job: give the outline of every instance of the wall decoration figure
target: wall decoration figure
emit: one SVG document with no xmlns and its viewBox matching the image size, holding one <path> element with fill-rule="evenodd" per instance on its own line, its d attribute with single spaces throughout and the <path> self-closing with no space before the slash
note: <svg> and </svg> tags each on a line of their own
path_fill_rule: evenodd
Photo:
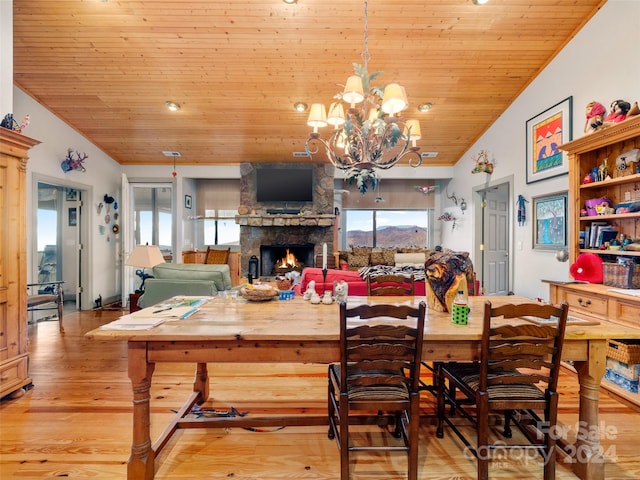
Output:
<svg viewBox="0 0 640 480">
<path fill-rule="evenodd" d="M 528 201 L 522 195 L 518 195 L 517 204 L 517 217 L 518 225 L 524 226 L 526 222 L 526 204 Z"/>
<path fill-rule="evenodd" d="M 494 165 L 489 158 L 489 152 L 486 150 L 482 150 L 476 155 L 472 156 L 472 160 L 475 164 L 475 165 L 471 172 L 472 174 L 481 173 L 493 174 Z"/>
<path fill-rule="evenodd" d="M 63 172 L 67 173 L 74 170 L 84 172 L 86 172 L 86 168 L 84 166 L 84 162 L 89 156 L 85 153 L 74 152 L 70 147 L 67 152 L 67 156 L 61 163 L 61 167 Z"/>
</svg>

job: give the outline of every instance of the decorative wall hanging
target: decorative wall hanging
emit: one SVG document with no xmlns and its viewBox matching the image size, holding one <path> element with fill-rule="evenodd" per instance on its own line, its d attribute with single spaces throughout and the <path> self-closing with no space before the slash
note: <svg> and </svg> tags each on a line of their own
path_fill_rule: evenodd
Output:
<svg viewBox="0 0 640 480">
<path fill-rule="evenodd" d="M 526 183 L 528 184 L 547 179 L 568 173 L 568 159 L 567 154 L 559 149 L 560 145 L 572 140 L 572 95 L 527 121 L 526 126 Z"/>
<path fill-rule="evenodd" d="M 445 212 L 437 218 L 439 219 L 437 220 L 444 222 L 452 222 L 452 231 L 455 229 L 456 225 L 456 218 L 451 215 L 450 213 L 446 212 Z"/>
<path fill-rule="evenodd" d="M 86 168 L 84 166 L 84 161 L 88 158 L 87 154 L 83 152 L 82 154 L 76 151 L 74 156 L 74 150 L 69 147 L 66 158 L 61 163 L 61 167 L 63 172 L 67 173 L 73 170 L 84 172 L 86 172 Z"/>
<path fill-rule="evenodd" d="M 436 185 L 432 185 L 430 186 L 417 186 L 414 188 L 424 194 L 429 194 L 434 193 L 437 188 L 440 186 Z"/>
<path fill-rule="evenodd" d="M 518 195 L 517 204 L 517 220 L 519 226 L 524 226 L 526 222 L 526 204 L 528 201 L 522 195 Z"/>
<path fill-rule="evenodd" d="M 568 198 L 567 191 L 550 195 L 535 197 L 533 199 L 533 248 L 541 250 L 555 250 L 567 248 L 567 212 Z"/>
<path fill-rule="evenodd" d="M 481 173 L 493 174 L 494 165 L 489 158 L 489 152 L 486 150 L 481 150 L 478 154 L 471 157 L 471 158 L 475 165 L 471 172 L 472 174 Z"/>
</svg>

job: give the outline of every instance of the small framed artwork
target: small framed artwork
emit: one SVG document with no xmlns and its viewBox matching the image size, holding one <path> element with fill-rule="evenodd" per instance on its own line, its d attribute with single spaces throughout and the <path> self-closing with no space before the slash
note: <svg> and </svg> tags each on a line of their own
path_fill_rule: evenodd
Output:
<svg viewBox="0 0 640 480">
<path fill-rule="evenodd" d="M 73 189 L 66 189 L 66 200 L 69 201 L 76 201 L 77 199 L 77 190 Z"/>
<path fill-rule="evenodd" d="M 533 248 L 541 250 L 558 250 L 567 248 L 567 231 L 568 197 L 567 192 L 561 192 L 544 196 L 535 197 L 532 199 L 533 205 Z"/>
<path fill-rule="evenodd" d="M 77 226 L 77 209 L 74 207 L 68 209 L 68 225 L 71 226 Z"/>
<path fill-rule="evenodd" d="M 184 200 L 184 207 L 187 209 L 191 209 L 192 207 L 192 197 L 189 195 L 185 195 Z"/>
<path fill-rule="evenodd" d="M 572 140 L 572 95 L 557 104 L 540 113 L 526 122 L 526 183 L 528 184 L 547 179 L 568 173 L 568 160 L 567 153 L 560 150 L 558 146 Z"/>
</svg>

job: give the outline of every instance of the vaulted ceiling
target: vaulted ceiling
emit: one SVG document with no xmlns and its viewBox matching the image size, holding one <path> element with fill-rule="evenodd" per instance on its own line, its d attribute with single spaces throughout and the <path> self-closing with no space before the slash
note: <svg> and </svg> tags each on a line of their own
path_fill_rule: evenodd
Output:
<svg viewBox="0 0 640 480">
<path fill-rule="evenodd" d="M 307 113 L 298 113 L 292 106 L 297 102 L 329 104 L 353 70 L 352 63 L 363 63 L 364 0 L 301 0 L 289 5 L 280 0 L 56 0 L 14 1 L 14 78 L 17 85 L 122 164 L 155 164 L 175 161 L 164 157 L 162 151 L 179 151 L 178 164 L 233 164 L 241 162 L 302 162 L 293 152 L 302 152 L 310 129 L 306 124 Z M 493 0 L 479 7 L 470 0 L 369 0 L 368 19 L 369 71 L 383 71 L 379 85 L 396 82 L 405 86 L 410 105 L 410 115 L 419 119 L 422 127 L 421 151 L 438 152 L 437 157 L 424 160 L 424 165 L 453 165 L 473 143 L 607 0 Z M 178 112 L 169 112 L 164 105 L 168 99 L 182 105 Z M 433 104 L 432 110 L 421 114 L 415 108 L 426 101 Z"/>
</svg>

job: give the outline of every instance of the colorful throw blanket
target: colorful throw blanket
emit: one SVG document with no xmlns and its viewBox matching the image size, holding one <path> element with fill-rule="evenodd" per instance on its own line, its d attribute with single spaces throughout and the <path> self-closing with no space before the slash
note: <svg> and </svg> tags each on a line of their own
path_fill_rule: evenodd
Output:
<svg viewBox="0 0 640 480">
<path fill-rule="evenodd" d="M 404 266 L 397 266 L 377 265 L 375 266 L 371 266 L 363 267 L 358 270 L 359 275 L 366 281 L 370 275 L 373 278 L 380 275 L 403 275 L 409 278 L 413 273 L 414 281 L 425 281 L 425 272 L 424 267 Z"/>
</svg>

